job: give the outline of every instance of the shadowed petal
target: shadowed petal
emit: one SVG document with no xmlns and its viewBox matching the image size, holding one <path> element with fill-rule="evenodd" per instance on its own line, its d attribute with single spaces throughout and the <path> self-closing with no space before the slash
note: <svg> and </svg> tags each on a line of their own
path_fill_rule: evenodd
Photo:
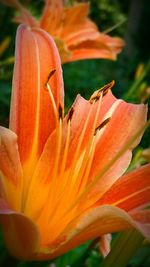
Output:
<svg viewBox="0 0 150 267">
<path fill-rule="evenodd" d="M 38 230 L 36 226 L 30 219 L 19 213 L 15 213 L 14 211 L 10 210 L 6 203 L 2 200 L 0 198 L 0 222 L 2 225 L 3 230 L 4 234 L 4 238 L 6 243 L 6 245 L 12 255 L 17 258 L 22 260 L 26 260 L 32 259 L 33 254 L 36 252 L 39 247 L 39 240 L 40 242 L 39 234 Z"/>
<path fill-rule="evenodd" d="M 15 184 L 19 183 L 19 179 L 21 178 L 22 174 L 22 170 L 21 166 L 20 161 L 17 144 L 17 137 L 15 133 L 8 129 L 3 127 L 0 127 L 0 169 L 7 178 L 7 179 L 13 181 L 11 182 Z"/>
<path fill-rule="evenodd" d="M 11 208 L 15 209 L 16 210 L 20 210 L 21 204 L 22 183 L 22 167 L 20 161 L 19 153 L 18 151 L 17 138 L 16 134 L 10 130 L 3 127 L 0 127 L 0 165 L 1 177 L 2 193 L 3 197 L 5 197 L 10 204 Z"/>
<path fill-rule="evenodd" d="M 102 235 L 100 238 L 99 245 L 100 252 L 102 253 L 103 257 L 106 257 L 109 253 L 111 249 L 111 246 L 110 245 L 112 237 L 111 234 L 104 234 L 106 235 Z"/>
<path fill-rule="evenodd" d="M 17 134 L 20 156 L 22 162 L 28 159 L 29 155 L 34 157 L 36 159 L 38 158 L 49 135 L 52 132 L 56 125 L 56 115 L 53 107 L 51 98 L 48 92 L 45 88 L 45 84 L 51 71 L 56 70 L 56 71 L 50 80 L 50 86 L 57 108 L 60 103 L 63 107 L 63 86 L 61 65 L 59 56 L 53 40 L 50 36 L 41 30 L 37 29 L 31 29 L 25 26 L 20 26 L 17 35 L 16 58 L 14 72 L 12 98 L 11 103 L 10 128 Z"/>
</svg>

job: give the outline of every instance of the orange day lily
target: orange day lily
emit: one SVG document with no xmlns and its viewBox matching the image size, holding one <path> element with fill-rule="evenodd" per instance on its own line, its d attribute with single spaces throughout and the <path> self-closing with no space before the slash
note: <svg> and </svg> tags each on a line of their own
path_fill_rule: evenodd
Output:
<svg viewBox="0 0 150 267">
<path fill-rule="evenodd" d="M 150 203 L 150 164 L 146 165 L 132 172 L 122 176 L 131 161 L 132 150 L 140 141 L 143 131 L 134 137 L 136 131 L 145 124 L 147 108 L 144 104 L 135 105 L 116 99 L 111 92 L 112 82 L 96 92 L 87 100 L 78 95 L 68 114 L 64 117 L 63 92 L 63 84 L 61 63 L 57 49 L 51 36 L 39 28 L 30 28 L 22 24 L 17 31 L 15 62 L 10 115 L 10 130 L 0 126 L 0 168 L 1 172 L 0 189 L 0 220 L 3 229 L 6 245 L 12 255 L 22 260 L 41 260 L 53 258 L 62 254 L 90 239 L 94 239 L 108 233 L 135 228 L 143 234 L 150 241 L 150 210 L 144 208 Z M 124 151 L 119 157 L 120 151 Z"/>
<path fill-rule="evenodd" d="M 14 7 L 20 12 L 20 16 L 16 17 L 15 20 L 20 23 L 24 23 L 32 27 L 35 26 L 39 27 L 47 31 L 54 38 L 58 48 L 61 57 L 62 63 L 84 59 L 99 58 L 112 59 L 116 59 L 117 54 L 121 52 L 124 43 L 122 39 L 117 37 L 112 37 L 104 33 L 99 32 L 97 27 L 95 23 L 91 21 L 88 17 L 89 9 L 89 3 L 77 3 L 72 6 L 63 6 L 63 0 L 45 0 L 45 5 L 42 16 L 39 21 L 34 18 L 28 10 L 24 7 L 16 0 L 1 0 L 1 2 Z"/>
</svg>

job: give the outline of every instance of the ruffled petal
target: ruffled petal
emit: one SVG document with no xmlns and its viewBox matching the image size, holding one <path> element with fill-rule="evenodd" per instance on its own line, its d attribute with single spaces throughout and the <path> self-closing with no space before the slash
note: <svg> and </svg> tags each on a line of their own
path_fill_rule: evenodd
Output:
<svg viewBox="0 0 150 267">
<path fill-rule="evenodd" d="M 84 34 L 80 34 L 82 35 L 81 39 L 80 39 L 80 35 L 76 36 L 73 44 L 73 41 L 69 47 L 69 49 L 72 53 L 70 57 L 69 59 L 68 57 L 68 61 L 73 61 L 85 59 L 100 58 L 104 58 L 111 59 L 115 60 L 118 53 L 120 53 L 124 45 L 124 41 L 120 38 L 114 38 L 103 34 L 99 34 L 97 30 L 97 36 L 95 31 L 95 34 L 93 30 L 86 39 L 82 38 L 86 36 L 86 31 Z M 82 41 L 78 44 L 76 43 L 80 40 Z"/>
<path fill-rule="evenodd" d="M 89 20 L 87 19 L 84 23 L 76 25 L 76 27 L 73 27 L 72 25 L 72 32 L 70 29 L 70 33 L 65 33 L 65 29 L 60 35 L 60 36 L 65 42 L 68 48 L 71 46 L 75 46 L 87 40 L 94 40 L 98 38 L 99 37 L 99 33 L 97 28 L 96 25 Z"/>
<path fill-rule="evenodd" d="M 7 248 L 12 255 L 17 258 L 21 260 L 30 260 L 35 258 L 35 254 L 39 248 L 40 241 L 39 232 L 36 226 L 30 219 L 19 213 L 15 213 L 14 211 L 10 210 L 7 204 L 1 199 L 0 200 L 0 222 L 2 225 L 3 232 L 4 234 L 4 238 L 6 245 Z"/>
</svg>

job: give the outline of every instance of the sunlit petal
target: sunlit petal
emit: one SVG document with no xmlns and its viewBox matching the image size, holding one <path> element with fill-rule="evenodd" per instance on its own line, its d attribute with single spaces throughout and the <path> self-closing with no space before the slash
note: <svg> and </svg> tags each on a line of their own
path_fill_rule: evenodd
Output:
<svg viewBox="0 0 150 267">
<path fill-rule="evenodd" d="M 119 178 L 117 182 L 110 188 L 103 197 L 97 204 L 111 204 L 119 207 L 127 211 L 137 208 L 140 204 L 141 206 L 145 204 L 150 203 L 150 164 L 148 164 L 131 172 Z"/>
<path fill-rule="evenodd" d="M 17 35 L 16 60 L 14 71 L 13 88 L 11 105 L 10 128 L 17 134 L 20 156 L 22 162 L 26 161 L 31 154 L 33 154 L 35 158 L 38 158 L 43 148 L 45 141 L 56 126 L 56 116 L 51 101 L 52 101 L 48 91 L 45 87 L 49 75 L 51 71 L 56 70 L 49 83 L 54 100 L 57 108 L 61 104 L 63 108 L 63 83 L 59 56 L 54 43 L 46 33 L 38 29 L 31 30 L 25 26 L 20 26 Z"/>
</svg>

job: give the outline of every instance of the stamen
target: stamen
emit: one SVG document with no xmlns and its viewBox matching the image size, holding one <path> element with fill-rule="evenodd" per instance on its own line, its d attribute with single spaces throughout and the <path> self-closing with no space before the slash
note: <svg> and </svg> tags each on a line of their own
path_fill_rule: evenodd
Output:
<svg viewBox="0 0 150 267">
<path fill-rule="evenodd" d="M 65 178 L 64 186 L 63 189 L 63 193 L 70 188 L 68 192 L 68 194 L 69 192 L 68 197 L 69 195 L 70 194 L 72 190 L 71 189 L 74 184 L 75 181 L 73 180 L 74 176 L 75 175 L 73 175 L 77 160 L 77 159 L 79 156 L 81 146 L 86 130 L 88 123 L 92 113 L 94 105 L 93 107 L 93 104 L 90 108 L 89 112 L 86 119 L 82 132 L 77 146 L 76 150 L 74 154 L 70 168 L 70 170 L 66 173 Z M 70 126 L 70 123 L 72 116 L 74 112 L 74 108 L 72 107 L 69 112 L 68 114 L 68 118 L 67 121 Z M 72 180 L 70 182 L 70 178 L 71 176 Z"/>
<path fill-rule="evenodd" d="M 61 205 L 62 201 L 61 200 L 63 196 L 67 191 L 67 197 L 65 202 L 63 205 L 64 210 L 62 210 L 62 212 L 61 216 L 65 216 L 63 215 L 66 214 L 66 211 L 70 210 L 70 205 L 75 202 L 76 196 L 80 191 L 80 195 L 83 190 L 85 185 L 87 184 L 90 171 L 92 164 L 94 154 L 96 145 L 97 136 L 94 136 L 94 133 L 96 125 L 97 125 L 101 107 L 102 101 L 102 95 L 100 92 L 100 97 L 98 105 L 96 108 L 95 113 L 94 120 L 90 135 L 88 143 L 85 149 L 85 154 L 84 152 L 83 158 L 80 159 L 82 161 L 81 164 L 77 170 L 76 168 L 79 162 L 80 155 L 80 150 L 88 125 L 90 119 L 93 112 L 95 108 L 94 102 L 91 106 L 86 118 L 85 122 L 79 141 L 75 151 L 74 155 L 70 168 L 71 169 L 67 172 L 63 174 L 61 169 L 61 176 L 59 176 L 59 180 L 58 182 L 63 179 L 64 179 L 63 183 L 64 182 L 62 190 L 58 189 L 60 193 L 59 195 L 57 191 L 57 196 L 55 200 L 55 204 L 53 206 L 53 220 L 57 220 L 55 219 L 59 216 L 58 215 L 56 211 L 57 204 Z M 73 113 L 71 109 L 70 113 L 71 115 Z M 70 132 L 68 138 L 68 141 L 70 138 Z M 70 126 L 70 118 L 68 122 Z M 69 116 L 67 117 L 71 118 L 70 114 Z M 52 218 L 52 216 L 49 217 Z"/>
<path fill-rule="evenodd" d="M 88 176 L 90 171 L 93 159 L 96 144 L 95 140 L 95 136 L 93 136 L 93 137 L 85 152 L 84 158 L 83 158 L 81 166 L 77 174 L 76 175 L 76 190 L 73 190 L 72 194 L 76 195 L 76 193 L 79 194 L 85 187 L 88 180 Z"/>
<path fill-rule="evenodd" d="M 85 135 L 92 112 L 93 112 L 94 104 L 91 107 L 86 120 L 84 125 L 83 130 L 80 137 L 75 153 L 72 164 L 69 175 L 69 177 L 72 177 L 72 181 L 70 182 L 69 180 L 70 186 L 70 190 L 69 195 L 72 192 L 74 185 L 76 182 L 76 175 L 73 175 L 77 161 L 77 160 L 79 157 L 80 150 L 83 140 L 83 139 Z M 91 146 L 94 133 L 95 129 L 98 119 L 101 107 L 102 101 L 102 94 L 100 94 L 100 97 L 98 105 L 95 116 L 92 129 L 91 128 L 91 133 L 89 139 L 86 149 L 85 156 L 84 154 L 83 161 L 84 161 L 87 156 L 86 154 L 89 150 Z"/>
<path fill-rule="evenodd" d="M 58 206 L 60 200 L 62 197 L 63 196 L 66 185 L 67 179 L 65 178 L 68 178 L 64 175 L 67 159 L 69 147 L 70 137 L 70 120 L 67 125 L 67 133 L 65 145 L 63 157 L 61 167 L 59 174 L 59 177 L 58 178 L 61 186 L 59 186 L 59 185 L 55 188 L 58 189 L 56 193 L 55 193 L 57 198 L 56 198 L 54 206 L 53 204 L 53 209 L 51 209 L 51 214 L 53 214 L 53 213 L 57 207 L 57 204 Z M 63 187 L 62 184 L 62 180 L 63 182 Z"/>
<path fill-rule="evenodd" d="M 79 194 L 83 191 L 87 183 L 89 176 L 89 175 L 91 168 L 92 164 L 95 151 L 96 145 L 95 137 L 96 138 L 94 135 L 92 142 L 90 153 L 90 155 L 88 159 L 88 163 L 85 170 L 84 176 L 81 182 L 79 190 L 81 190 L 77 193 Z"/>
<path fill-rule="evenodd" d="M 58 169 L 58 165 L 59 161 L 61 148 L 62 138 L 62 121 L 60 118 L 58 129 L 55 131 L 57 131 L 56 136 L 57 143 L 56 141 L 57 146 L 55 158 L 55 162 L 54 160 L 55 164 L 54 165 L 53 178 L 56 177 Z"/>
<path fill-rule="evenodd" d="M 96 127 L 94 135 L 98 134 L 97 133 L 97 131 L 101 130 L 104 126 L 107 126 L 105 125 L 109 123 L 107 122 L 109 122 L 111 118 L 110 117 L 106 119 L 97 127 Z"/>
<path fill-rule="evenodd" d="M 62 121 L 60 118 L 59 123 L 59 124 L 57 128 L 56 129 L 56 142 L 57 146 L 56 148 L 54 164 L 53 168 L 52 177 L 52 181 L 51 188 L 50 193 L 51 199 L 50 203 L 53 203 L 55 194 L 54 190 L 55 190 L 56 187 L 57 189 L 56 183 L 58 171 L 60 155 L 62 142 Z"/>
<path fill-rule="evenodd" d="M 65 169 L 67 160 L 69 146 L 70 138 L 70 121 L 69 119 L 67 126 L 67 130 L 66 141 L 64 150 L 62 164 L 61 163 L 60 177 L 62 175 Z M 61 181 L 62 183 L 62 180 Z"/>
<path fill-rule="evenodd" d="M 56 120 L 57 123 L 58 119 L 58 113 L 57 108 L 54 97 L 49 84 L 47 82 L 46 85 L 45 84 L 47 90 L 48 90 L 50 97 L 54 112 Z"/>
</svg>

